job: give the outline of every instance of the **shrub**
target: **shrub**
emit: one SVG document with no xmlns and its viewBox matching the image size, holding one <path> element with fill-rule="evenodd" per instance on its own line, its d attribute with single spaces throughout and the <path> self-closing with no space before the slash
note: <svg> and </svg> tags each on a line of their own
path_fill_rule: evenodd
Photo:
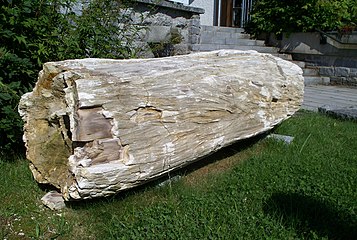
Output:
<svg viewBox="0 0 357 240">
<path fill-rule="evenodd" d="M 139 16 L 139 24 L 133 24 L 134 12 L 128 7 L 133 5 L 132 0 L 123 0 L 119 1 L 113 0 L 92 0 L 88 3 L 83 5 L 76 3 L 76 7 L 82 8 L 79 13 L 73 13 L 73 4 L 62 9 L 65 20 L 60 29 L 61 35 L 62 46 L 59 50 L 61 59 L 70 58 L 88 57 L 111 58 L 131 58 L 136 56 L 142 49 L 136 44 L 136 40 L 140 37 L 140 31 L 144 28 L 140 23 L 140 17 L 143 22 L 143 16 Z"/>
<path fill-rule="evenodd" d="M 22 133 L 22 121 L 17 112 L 18 103 L 21 95 L 31 90 L 36 80 L 38 73 L 44 62 L 62 60 L 72 58 L 97 57 L 110 58 L 124 58 L 133 57 L 141 49 L 135 46 L 135 41 L 142 27 L 130 23 L 132 15 L 127 7 L 130 1 L 100 0 L 92 0 L 84 4 L 76 0 L 1 0 L 0 15 L 0 126 L 0 157 L 9 156 L 14 153 L 23 152 Z M 79 12 L 74 10 L 83 9 Z"/>
<path fill-rule="evenodd" d="M 316 29 L 327 31 L 328 30 L 337 30 L 345 25 L 356 24 L 357 18 L 357 7 L 354 0 L 336 0 L 332 1 L 328 0 L 288 0 L 284 1 L 278 0 L 257 0 L 254 5 L 251 16 L 251 19 L 247 26 L 247 30 L 251 33 L 257 35 L 263 32 L 268 32 L 277 34 L 296 32 L 306 32 L 313 31 Z"/>
<path fill-rule="evenodd" d="M 1 44 L 0 53 L 0 112 L 1 117 L 0 124 L 0 135 L 1 133 L 0 148 L 2 152 L 16 152 L 21 145 L 21 129 L 22 123 L 20 118 L 17 113 L 17 105 L 21 95 L 30 89 L 36 78 L 37 72 L 42 62 L 49 53 L 45 46 L 52 43 L 43 40 L 50 37 L 52 16 L 53 7 L 49 5 L 42 5 L 40 1 L 25 0 L 21 1 L 11 1 L 7 0 L 1 7 L 0 22 L 0 40 Z"/>
</svg>

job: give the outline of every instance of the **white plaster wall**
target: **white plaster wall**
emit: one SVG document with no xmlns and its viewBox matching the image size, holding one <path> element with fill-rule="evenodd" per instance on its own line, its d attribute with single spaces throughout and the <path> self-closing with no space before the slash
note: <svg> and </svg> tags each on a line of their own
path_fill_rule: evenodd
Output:
<svg viewBox="0 0 357 240">
<path fill-rule="evenodd" d="M 214 10 L 214 0 L 195 0 L 188 6 L 203 8 L 205 11 L 205 13 L 201 15 L 200 14 L 201 21 L 201 25 L 204 25 L 213 26 Z"/>
</svg>

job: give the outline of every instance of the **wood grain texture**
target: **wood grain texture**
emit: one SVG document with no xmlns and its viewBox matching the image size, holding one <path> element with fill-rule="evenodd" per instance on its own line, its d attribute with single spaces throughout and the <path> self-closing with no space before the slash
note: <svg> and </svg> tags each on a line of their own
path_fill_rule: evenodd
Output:
<svg viewBox="0 0 357 240">
<path fill-rule="evenodd" d="M 84 199 L 110 195 L 122 190 L 142 184 L 167 172 L 183 166 L 238 140 L 248 138 L 268 130 L 293 114 L 300 108 L 303 97 L 303 83 L 302 70 L 295 64 L 270 55 L 249 51 L 220 50 L 218 51 L 157 59 L 115 60 L 105 59 L 88 59 L 46 63 L 34 91 L 23 96 L 19 110 L 25 122 L 25 140 L 27 148 L 27 156 L 31 163 L 35 177 L 39 182 L 48 182 L 60 188 L 65 199 Z M 53 156 L 59 149 L 63 153 L 54 160 Z M 48 145 L 52 138 L 57 147 Z"/>
</svg>

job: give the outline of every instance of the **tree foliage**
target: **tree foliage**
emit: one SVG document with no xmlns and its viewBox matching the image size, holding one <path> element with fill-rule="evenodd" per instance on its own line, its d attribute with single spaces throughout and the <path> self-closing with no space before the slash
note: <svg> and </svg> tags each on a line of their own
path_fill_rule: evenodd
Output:
<svg viewBox="0 0 357 240">
<path fill-rule="evenodd" d="M 76 58 L 92 57 L 123 58 L 133 57 L 140 49 L 135 46 L 135 40 L 142 27 L 130 23 L 132 15 L 128 8 L 129 0 L 98 0 L 84 1 L 84 5 L 79 0 L 0 0 L 0 137 L 0 152 L 2 157 L 11 155 L 11 153 L 18 153 L 19 149 L 23 149 L 22 136 L 22 121 L 17 112 L 18 103 L 21 95 L 31 90 L 37 78 L 38 73 L 44 62 Z"/>
<path fill-rule="evenodd" d="M 247 26 L 250 33 L 257 34 L 264 32 L 269 32 L 277 34 L 295 32 L 308 32 L 318 29 L 326 31 L 333 30 L 338 30 L 346 26 L 356 26 L 357 22 L 357 5 L 355 0 L 257 0 L 254 5 L 251 16 L 251 19 Z"/>
</svg>

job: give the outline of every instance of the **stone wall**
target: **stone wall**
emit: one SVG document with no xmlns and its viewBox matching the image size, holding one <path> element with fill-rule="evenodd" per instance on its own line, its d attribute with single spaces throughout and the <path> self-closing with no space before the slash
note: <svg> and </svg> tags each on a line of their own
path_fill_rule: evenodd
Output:
<svg viewBox="0 0 357 240">
<path fill-rule="evenodd" d="M 342 85 L 357 86 L 357 68 L 337 67 L 329 66 L 331 67 L 319 67 L 319 73 L 321 76 L 325 76 L 330 77 L 330 83 L 333 84 Z"/>
<path fill-rule="evenodd" d="M 292 54 L 294 60 L 303 61 L 323 66 L 333 66 L 342 67 L 357 68 L 357 44 L 353 43 L 346 44 L 342 44 L 330 38 L 325 38 L 318 32 L 298 33 L 283 34 L 280 38 L 271 33 L 268 38 L 268 44 L 279 48 L 282 53 Z"/>
<path fill-rule="evenodd" d="M 151 57 L 160 57 L 187 54 L 191 51 L 191 45 L 200 43 L 200 14 L 204 13 L 203 9 L 163 0 L 134 0 L 131 4 L 122 9 L 118 6 L 120 13 L 126 16 L 125 20 L 132 19 L 128 22 L 122 23 L 120 17 L 118 17 L 118 28 L 124 29 L 126 24 L 132 24 L 136 26 L 138 30 L 129 29 L 125 34 L 134 42 L 129 44 L 136 49 L 143 49 L 138 53 L 138 57 L 148 58 Z M 89 6 L 91 0 L 85 0 L 74 5 L 71 10 L 77 15 L 81 15 L 84 9 Z M 64 8 L 59 10 L 65 13 L 68 9 Z"/>
<path fill-rule="evenodd" d="M 144 57 L 160 57 L 186 54 L 190 52 L 192 44 L 198 44 L 200 40 L 200 14 L 204 13 L 204 10 L 199 8 L 191 7 L 167 1 L 147 0 L 137 0 L 132 9 L 133 13 L 132 24 L 136 24 L 145 26 L 136 39 L 137 44 L 141 45 L 145 50 L 138 55 Z"/>
</svg>

